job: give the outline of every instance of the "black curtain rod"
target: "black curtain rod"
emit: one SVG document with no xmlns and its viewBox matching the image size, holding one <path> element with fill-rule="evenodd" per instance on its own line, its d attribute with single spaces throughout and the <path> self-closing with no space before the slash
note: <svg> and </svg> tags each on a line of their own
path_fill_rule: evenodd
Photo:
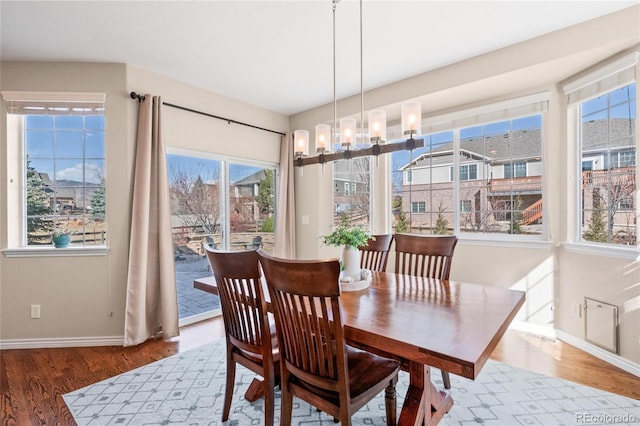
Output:
<svg viewBox="0 0 640 426">
<path fill-rule="evenodd" d="M 215 115 L 200 111 L 166 102 L 163 102 L 163 105 L 182 110 L 194 113 L 221 120 L 226 121 L 230 124 L 232 123 L 241 125 L 253 128 L 260 130 L 278 134 L 285 137 L 285 133 L 261 127 L 227 118 Z M 129 94 L 131 98 L 140 102 L 145 99 L 145 95 L 140 95 L 133 91 Z"/>
</svg>

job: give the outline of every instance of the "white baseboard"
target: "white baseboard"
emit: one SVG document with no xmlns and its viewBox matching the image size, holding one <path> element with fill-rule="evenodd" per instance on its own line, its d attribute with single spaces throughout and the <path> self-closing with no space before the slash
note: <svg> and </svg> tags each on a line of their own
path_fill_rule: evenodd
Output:
<svg viewBox="0 0 640 426">
<path fill-rule="evenodd" d="M 516 330 L 541 336 L 553 339 L 558 339 L 579 349 L 597 358 L 615 366 L 640 378 L 640 365 L 634 363 L 617 355 L 562 331 L 554 329 L 548 326 L 532 324 L 524 322 L 514 321 L 509 328 Z"/>
<path fill-rule="evenodd" d="M 124 346 L 124 336 L 102 336 L 99 337 L 65 338 L 51 338 L 29 339 L 20 339 L 0 340 L 0 350 L 15 349 L 57 348 L 70 347 L 112 346 Z"/>
<path fill-rule="evenodd" d="M 637 377 L 640 377 L 640 365 L 639 365 L 601 348 L 562 331 L 556 329 L 556 333 L 559 339 L 598 358 L 615 366 Z"/>
</svg>

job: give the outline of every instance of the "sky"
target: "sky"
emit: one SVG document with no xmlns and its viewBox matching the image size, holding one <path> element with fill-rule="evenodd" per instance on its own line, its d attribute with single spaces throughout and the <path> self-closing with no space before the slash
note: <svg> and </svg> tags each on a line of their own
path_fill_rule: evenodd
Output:
<svg viewBox="0 0 640 426">
<path fill-rule="evenodd" d="M 30 166 L 41 173 L 47 173 L 51 179 L 81 181 L 98 184 L 104 178 L 105 160 L 105 139 L 104 116 L 45 116 L 33 115 L 26 117 L 26 135 L 27 139 L 26 150 Z"/>
<path fill-rule="evenodd" d="M 167 164 L 170 182 L 180 175 L 184 174 L 194 177 L 200 175 L 205 183 L 214 183 L 219 181 L 221 160 L 172 154 L 167 154 Z M 229 173 L 231 182 L 237 181 L 261 170 L 263 168 L 254 166 L 238 164 L 229 162 Z"/>
</svg>

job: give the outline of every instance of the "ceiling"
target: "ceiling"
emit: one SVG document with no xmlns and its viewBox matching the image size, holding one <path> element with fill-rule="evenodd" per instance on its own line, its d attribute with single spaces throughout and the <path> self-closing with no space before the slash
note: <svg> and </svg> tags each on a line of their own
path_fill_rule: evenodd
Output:
<svg viewBox="0 0 640 426">
<path fill-rule="evenodd" d="M 331 0 L 261 1 L 17 1 L 0 0 L 0 60 L 113 62 L 129 64 L 233 98 L 288 115 L 333 102 L 332 42 Z M 365 91 L 635 5 L 637 1 L 380 1 L 363 1 L 363 83 Z M 359 1 L 343 0 L 336 7 L 336 81 L 337 99 L 360 93 Z"/>
</svg>

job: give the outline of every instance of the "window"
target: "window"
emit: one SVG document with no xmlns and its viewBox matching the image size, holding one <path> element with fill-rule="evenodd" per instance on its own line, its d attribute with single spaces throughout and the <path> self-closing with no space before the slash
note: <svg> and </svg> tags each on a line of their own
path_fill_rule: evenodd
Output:
<svg viewBox="0 0 640 426">
<path fill-rule="evenodd" d="M 412 214 L 413 213 L 424 213 L 426 210 L 426 204 L 424 201 L 420 201 L 418 202 L 412 202 L 411 207 Z"/>
<path fill-rule="evenodd" d="M 370 204 L 371 196 L 370 198 L 371 160 L 367 157 L 362 157 L 349 160 L 340 160 L 334 162 L 333 178 L 335 187 L 339 187 L 339 182 L 343 182 L 344 192 L 338 191 L 334 192 L 334 198 L 333 202 L 336 207 L 334 213 L 334 223 L 337 224 L 346 216 L 350 223 L 354 225 L 361 225 L 369 229 L 371 205 Z"/>
<path fill-rule="evenodd" d="M 475 180 L 477 179 L 477 164 L 466 164 L 464 165 L 460 165 L 459 169 L 460 169 L 459 177 L 460 181 Z M 450 181 L 454 181 L 454 167 L 450 167 Z"/>
<path fill-rule="evenodd" d="M 604 159 L 601 167 L 583 171 L 581 175 L 580 194 L 582 204 L 580 237 L 582 241 L 626 245 L 637 245 L 634 205 L 636 193 L 636 150 L 636 139 L 634 122 L 636 117 L 636 85 L 633 83 L 579 103 L 581 133 L 580 150 L 582 157 L 598 155 Z"/>
<path fill-rule="evenodd" d="M 504 178 L 511 178 L 526 177 L 526 162 L 520 162 L 518 163 L 512 163 L 504 165 Z"/>
<path fill-rule="evenodd" d="M 485 238 L 489 235 L 513 235 L 508 238 L 539 238 L 543 233 L 543 177 L 542 136 L 543 114 L 547 108 L 549 93 L 541 93 L 514 100 L 453 113 L 449 116 L 431 117 L 433 124 L 425 126 L 430 133 L 420 136 L 425 142 L 423 148 L 415 149 L 412 153 L 396 152 L 391 153 L 392 169 L 391 175 L 393 227 L 396 232 L 466 235 L 475 238 Z"/>
<path fill-rule="evenodd" d="M 476 164 L 473 164 L 469 165 L 461 165 L 460 168 L 460 180 L 463 181 L 469 180 L 473 180 L 477 179 L 477 166 Z"/>
<path fill-rule="evenodd" d="M 3 92 L 3 97 L 7 102 L 7 122 L 10 153 L 20 152 L 21 163 L 20 167 L 23 180 L 20 193 L 10 194 L 8 198 L 21 201 L 12 207 L 23 222 L 21 230 L 9 235 L 9 245 L 13 247 L 36 246 L 51 246 L 54 231 L 63 231 L 71 234 L 71 247 L 79 248 L 106 244 L 105 129 L 104 94 L 86 94 Z"/>
<path fill-rule="evenodd" d="M 454 161 L 453 148 L 453 132 L 448 131 L 436 134 L 421 136 L 425 143 L 424 147 L 416 149 L 412 152 L 404 151 L 396 151 L 391 154 L 392 170 L 391 174 L 393 227 L 394 231 L 400 233 L 418 233 L 449 234 L 453 232 L 453 187 L 450 169 Z"/>
<path fill-rule="evenodd" d="M 472 208 L 472 201 L 470 200 L 460 200 L 460 211 L 463 212 L 470 212 Z"/>
<path fill-rule="evenodd" d="M 474 200 L 470 209 L 459 213 L 460 233 L 507 234 L 522 234 L 539 235 L 542 231 L 542 115 L 532 115 L 519 118 L 460 129 L 460 150 L 473 158 L 482 160 L 476 183 L 460 184 L 459 198 L 463 200 Z M 466 176 L 463 172 L 461 164 L 461 183 Z M 512 180 L 512 179 L 529 176 L 527 180 Z"/>
</svg>

